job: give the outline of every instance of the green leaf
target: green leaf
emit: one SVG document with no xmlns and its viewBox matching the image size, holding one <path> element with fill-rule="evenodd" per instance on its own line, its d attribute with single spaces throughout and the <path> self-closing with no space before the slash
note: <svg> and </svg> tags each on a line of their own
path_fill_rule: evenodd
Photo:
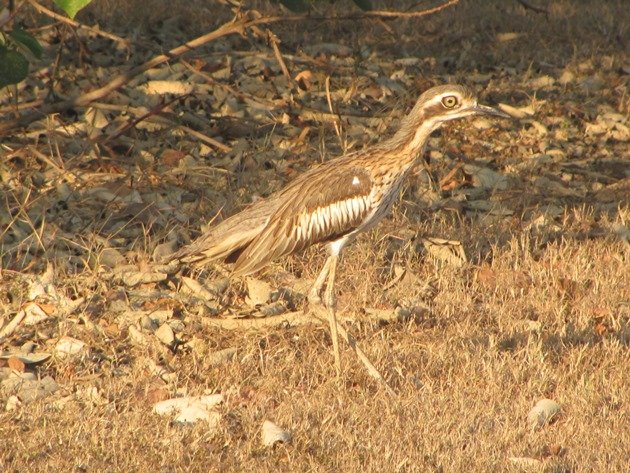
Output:
<svg viewBox="0 0 630 473">
<path fill-rule="evenodd" d="M 37 58 L 40 59 L 42 55 L 43 49 L 37 40 L 37 39 L 27 32 L 19 28 L 14 28 L 8 35 L 15 41 L 23 45 L 30 50 L 33 55 Z"/>
<path fill-rule="evenodd" d="M 304 0 L 280 0 L 280 3 L 290 10 L 294 12 L 303 12 L 309 10 L 309 3 Z"/>
<path fill-rule="evenodd" d="M 91 3 L 92 0 L 54 0 L 54 3 L 64 11 L 69 17 L 73 19 L 78 12 L 80 10 L 86 6 Z"/>
<path fill-rule="evenodd" d="M 26 78 L 28 71 L 28 61 L 21 53 L 14 50 L 4 48 L 0 48 L 0 88 L 13 84 L 17 84 Z"/>
<path fill-rule="evenodd" d="M 373 6 L 371 0 L 353 0 L 354 3 L 361 9 L 365 11 L 373 10 Z"/>
</svg>

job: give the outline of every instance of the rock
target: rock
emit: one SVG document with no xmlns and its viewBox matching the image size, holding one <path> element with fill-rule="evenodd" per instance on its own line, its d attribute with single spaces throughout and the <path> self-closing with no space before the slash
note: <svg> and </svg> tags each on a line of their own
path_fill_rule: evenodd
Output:
<svg viewBox="0 0 630 473">
<path fill-rule="evenodd" d="M 47 396 L 57 391 L 59 387 L 52 377 L 48 376 L 40 380 L 37 379 L 34 373 L 27 372 L 18 374 L 14 373 L 8 378 L 1 382 L 1 386 L 3 391 L 8 394 L 16 395 L 23 403 L 28 403 Z"/>
<path fill-rule="evenodd" d="M 131 325 L 128 329 L 128 334 L 130 342 L 135 346 L 147 346 L 148 342 L 144 334 L 135 326 Z"/>
<path fill-rule="evenodd" d="M 8 411 L 12 411 L 18 409 L 22 404 L 22 403 L 17 396 L 13 395 L 8 398 L 5 406 L 5 410 Z"/>
<path fill-rule="evenodd" d="M 248 277 L 246 280 L 248 295 L 246 298 L 246 302 L 249 306 L 253 307 L 265 304 L 269 299 L 270 295 L 272 291 L 271 285 L 268 283 L 254 278 Z"/>
<path fill-rule="evenodd" d="M 542 399 L 536 403 L 536 404 L 530 411 L 527 418 L 529 426 L 533 429 L 538 429 L 549 423 L 559 414 L 561 407 L 557 402 L 549 399 Z"/>
<path fill-rule="evenodd" d="M 541 461 L 534 458 L 526 457 L 510 457 L 509 459 L 512 464 L 516 466 L 523 471 L 534 471 L 536 472 L 541 471 L 543 464 Z"/>
<path fill-rule="evenodd" d="M 61 358 L 62 358 L 78 354 L 85 349 L 85 343 L 80 340 L 71 337 L 65 336 L 59 339 L 55 346 L 55 354 Z"/>
<path fill-rule="evenodd" d="M 176 251 L 177 244 L 177 240 L 173 240 L 160 244 L 158 244 L 155 248 L 152 254 L 154 261 L 162 261 L 172 254 Z"/>
<path fill-rule="evenodd" d="M 265 420 L 262 427 L 262 442 L 264 446 L 269 447 L 273 447 L 277 442 L 285 443 L 289 443 L 292 438 L 291 434 L 287 431 L 283 429 L 276 424 L 268 420 Z"/>
<path fill-rule="evenodd" d="M 174 343 L 175 339 L 175 335 L 172 329 L 168 323 L 164 323 L 155 331 L 155 335 L 165 346 L 170 346 Z"/>
<path fill-rule="evenodd" d="M 222 394 L 214 394 L 212 395 L 187 397 L 177 398 L 161 401 L 155 404 L 153 409 L 156 414 L 163 415 L 167 415 L 177 413 L 173 420 L 179 423 L 192 423 L 203 420 L 209 423 L 211 427 L 216 427 L 221 418 L 220 413 L 213 409 L 224 400 Z"/>
</svg>

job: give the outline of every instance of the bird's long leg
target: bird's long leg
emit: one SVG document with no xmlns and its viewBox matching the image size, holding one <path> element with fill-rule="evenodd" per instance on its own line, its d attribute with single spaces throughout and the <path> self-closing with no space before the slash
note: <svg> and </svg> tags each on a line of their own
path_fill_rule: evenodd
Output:
<svg viewBox="0 0 630 473">
<path fill-rule="evenodd" d="M 325 303 L 328 314 L 335 361 L 335 365 L 338 378 L 341 373 L 341 365 L 338 338 L 338 330 L 336 316 L 336 305 L 334 289 L 334 284 L 337 265 L 339 257 L 336 253 L 329 257 L 330 264 L 328 270 L 328 279 L 326 284 Z"/>
<path fill-rule="evenodd" d="M 322 301 L 320 296 L 321 290 L 326 279 L 329 273 L 331 262 L 331 256 L 326 261 L 324 265 L 312 287 L 309 292 L 308 296 L 308 300 L 310 304 L 317 305 L 321 304 Z"/>
</svg>

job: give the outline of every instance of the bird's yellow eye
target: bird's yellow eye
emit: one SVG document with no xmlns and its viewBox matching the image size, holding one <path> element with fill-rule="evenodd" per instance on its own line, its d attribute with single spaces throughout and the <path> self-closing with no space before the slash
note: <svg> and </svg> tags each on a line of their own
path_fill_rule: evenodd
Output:
<svg viewBox="0 0 630 473">
<path fill-rule="evenodd" d="M 458 100 L 456 96 L 447 96 L 442 99 L 442 103 L 444 107 L 449 108 L 453 108 L 458 104 Z"/>
</svg>

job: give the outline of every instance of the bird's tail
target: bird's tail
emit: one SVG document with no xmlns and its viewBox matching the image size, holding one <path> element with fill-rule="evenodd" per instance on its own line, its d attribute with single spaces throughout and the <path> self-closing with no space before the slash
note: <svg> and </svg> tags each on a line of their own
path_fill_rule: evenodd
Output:
<svg viewBox="0 0 630 473">
<path fill-rule="evenodd" d="M 182 263 L 191 263 L 197 266 L 203 265 L 219 259 L 235 260 L 238 256 L 264 228 L 275 208 L 274 201 L 264 200 L 256 203 L 216 225 L 200 236 L 193 242 L 168 257 L 168 261 L 178 261 Z"/>
</svg>

